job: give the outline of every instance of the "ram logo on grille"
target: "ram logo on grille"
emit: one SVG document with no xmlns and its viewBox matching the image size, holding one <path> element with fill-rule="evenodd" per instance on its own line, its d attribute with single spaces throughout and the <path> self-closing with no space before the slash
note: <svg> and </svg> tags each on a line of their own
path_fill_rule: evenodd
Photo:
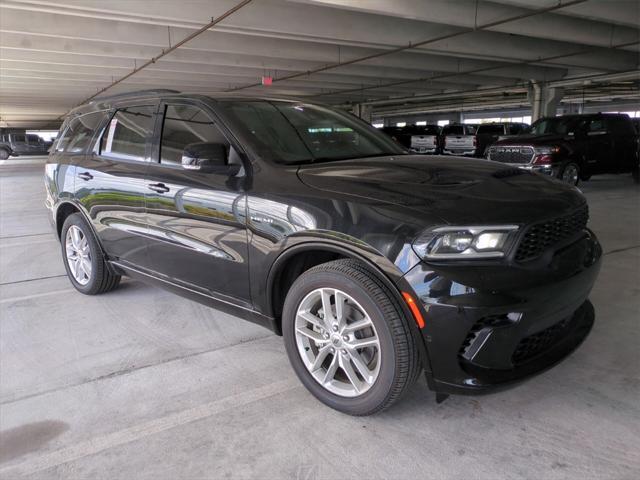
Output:
<svg viewBox="0 0 640 480">
<path fill-rule="evenodd" d="M 532 160 L 534 153 L 533 147 L 527 146 L 494 146 L 489 149 L 488 159 L 504 163 L 521 164 L 527 164 Z"/>
</svg>

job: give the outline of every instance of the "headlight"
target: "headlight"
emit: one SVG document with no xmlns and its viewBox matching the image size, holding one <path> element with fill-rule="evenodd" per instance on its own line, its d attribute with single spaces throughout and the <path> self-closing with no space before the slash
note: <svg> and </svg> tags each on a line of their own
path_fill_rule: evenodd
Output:
<svg viewBox="0 0 640 480">
<path fill-rule="evenodd" d="M 546 146 L 542 147 L 535 147 L 533 152 L 537 155 L 549 155 L 557 153 L 560 151 L 560 147 L 556 146 Z"/>
<path fill-rule="evenodd" d="M 460 259 L 497 258 L 503 257 L 512 243 L 519 227 L 515 225 L 505 225 L 503 226 L 450 226 L 431 229 L 422 234 L 413 244 L 415 252 L 422 258 L 431 260 L 446 259 Z"/>
</svg>

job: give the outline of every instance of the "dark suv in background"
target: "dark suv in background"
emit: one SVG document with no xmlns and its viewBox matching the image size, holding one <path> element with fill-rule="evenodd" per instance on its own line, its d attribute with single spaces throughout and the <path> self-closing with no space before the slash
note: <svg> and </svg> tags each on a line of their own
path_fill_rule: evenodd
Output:
<svg viewBox="0 0 640 480">
<path fill-rule="evenodd" d="M 587 114 L 542 118 L 533 123 L 528 133 L 498 141 L 488 149 L 487 159 L 516 166 L 547 174 L 558 178 L 575 186 L 580 180 L 588 180 L 593 174 L 610 173 L 625 173 L 632 172 L 637 181 L 639 160 L 639 137 L 630 118 L 623 114 Z"/>
<path fill-rule="evenodd" d="M 510 136 L 522 134 L 528 130 L 529 125 L 524 123 L 500 122 L 502 123 L 492 123 L 480 124 L 476 130 L 477 156 L 485 157 L 487 148 L 500 139 Z"/>
<path fill-rule="evenodd" d="M 397 400 L 423 371 L 441 401 L 447 393 L 477 393 L 506 387 L 553 366 L 576 348 L 591 330 L 595 312 L 587 299 L 600 267 L 601 247 L 587 225 L 587 202 L 578 190 L 545 177 L 495 163 L 461 158 L 412 155 L 374 128 L 351 115 L 321 105 L 269 98 L 207 97 L 168 91 L 153 91 L 100 99 L 76 109 L 66 118 L 45 169 L 46 200 L 70 281 L 81 294 L 105 293 L 116 288 L 123 274 L 135 277 L 264 326 L 281 335 L 294 371 L 310 392 L 327 405 L 352 415 L 374 414 Z"/>
<path fill-rule="evenodd" d="M 37 135 L 33 134 L 27 134 L 24 132 L 8 132 L 0 134 L 0 160 L 7 159 L 11 156 L 38 155 L 46 155 L 52 143 L 45 141 Z"/>
</svg>

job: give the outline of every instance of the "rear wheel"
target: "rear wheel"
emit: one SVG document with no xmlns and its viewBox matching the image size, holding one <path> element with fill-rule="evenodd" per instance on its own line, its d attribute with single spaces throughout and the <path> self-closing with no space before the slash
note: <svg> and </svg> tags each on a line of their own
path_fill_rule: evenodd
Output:
<svg viewBox="0 0 640 480">
<path fill-rule="evenodd" d="M 0 160 L 5 160 L 9 158 L 10 154 L 11 153 L 7 150 L 3 148 L 0 148 Z"/>
<path fill-rule="evenodd" d="M 118 287 L 121 277 L 110 270 L 91 228 L 80 213 L 76 213 L 68 216 L 62 228 L 61 237 L 62 253 L 67 274 L 72 284 L 79 292 L 90 295 L 105 293 Z"/>
<path fill-rule="evenodd" d="M 304 273 L 295 281 L 286 298 L 282 317 L 284 338 L 287 353 L 294 370 L 304 385 L 313 395 L 328 406 L 351 415 L 369 415 L 385 409 L 397 401 L 415 380 L 419 372 L 419 355 L 407 320 L 393 296 L 377 277 L 360 262 L 352 260 L 337 260 L 313 268 Z"/>
</svg>

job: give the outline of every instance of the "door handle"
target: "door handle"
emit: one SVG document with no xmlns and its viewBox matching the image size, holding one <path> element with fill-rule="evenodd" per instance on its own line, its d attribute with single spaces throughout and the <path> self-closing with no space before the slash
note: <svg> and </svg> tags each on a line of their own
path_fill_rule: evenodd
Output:
<svg viewBox="0 0 640 480">
<path fill-rule="evenodd" d="M 157 183 L 155 184 L 148 184 L 148 188 L 158 193 L 166 193 L 170 191 L 170 188 L 165 185 L 162 183 Z"/>
<path fill-rule="evenodd" d="M 88 172 L 84 172 L 77 175 L 78 177 L 86 181 L 88 181 L 94 178 L 93 175 Z"/>
</svg>

